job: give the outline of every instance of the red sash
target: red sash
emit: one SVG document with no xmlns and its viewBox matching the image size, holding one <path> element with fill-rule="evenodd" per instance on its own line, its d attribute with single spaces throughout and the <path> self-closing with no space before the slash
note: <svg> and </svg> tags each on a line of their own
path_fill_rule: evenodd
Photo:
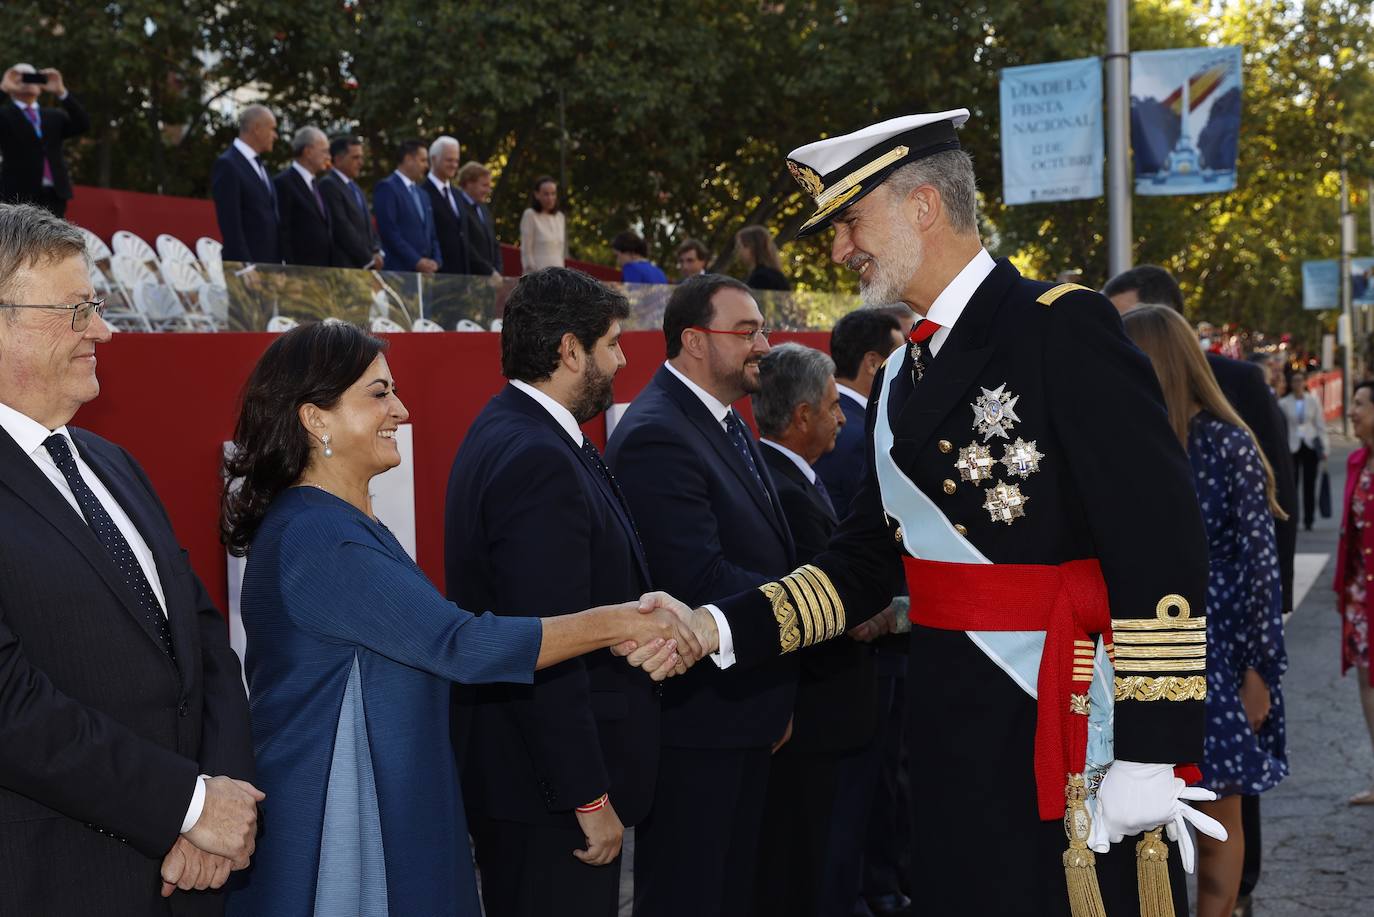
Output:
<svg viewBox="0 0 1374 917">
<path fill-rule="evenodd" d="M 970 564 L 903 558 L 909 587 L 911 622 L 930 628 L 969 631 L 1044 631 L 1046 635 L 1037 681 L 1037 720 L 1034 761 L 1040 819 L 1057 821 L 1064 816 L 1066 776 L 1084 772 L 1088 723 L 1086 698 L 1093 677 L 1092 660 L 1096 649 L 1091 635 L 1102 634 L 1111 645 L 1111 622 L 1107 591 L 1097 559 L 1076 560 L 1059 565 Z"/>
</svg>

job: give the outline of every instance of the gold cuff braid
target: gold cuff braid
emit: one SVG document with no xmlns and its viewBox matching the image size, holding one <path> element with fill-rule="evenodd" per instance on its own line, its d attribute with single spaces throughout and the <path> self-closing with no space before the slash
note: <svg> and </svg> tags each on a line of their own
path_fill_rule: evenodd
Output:
<svg viewBox="0 0 1374 917">
<path fill-rule="evenodd" d="M 1126 700 L 1149 701 L 1164 700 L 1173 701 L 1206 700 L 1206 676 L 1169 676 L 1156 678 L 1152 677 L 1134 675 L 1123 677 L 1119 676 L 1115 678 L 1115 697 L 1117 701 Z"/>
<path fill-rule="evenodd" d="M 828 575 L 818 567 L 807 564 L 777 582 L 766 583 L 759 588 L 770 602 L 779 631 L 779 646 L 784 654 L 812 644 L 837 637 L 845 632 L 846 617 L 843 604 Z"/>
</svg>

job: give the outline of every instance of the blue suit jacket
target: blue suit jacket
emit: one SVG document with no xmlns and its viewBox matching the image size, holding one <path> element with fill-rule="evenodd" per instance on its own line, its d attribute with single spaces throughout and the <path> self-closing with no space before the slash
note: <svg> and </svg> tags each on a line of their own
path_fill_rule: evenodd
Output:
<svg viewBox="0 0 1374 917">
<path fill-rule="evenodd" d="M 822 456 L 813 466 L 830 495 L 838 517 L 842 519 L 846 516 L 864 475 L 866 464 L 865 408 L 841 392 L 839 400 L 846 422 L 840 430 L 833 450 Z"/>
<path fill-rule="evenodd" d="M 553 616 L 635 599 L 650 589 L 649 572 L 631 520 L 607 481 L 546 410 L 521 390 L 508 385 L 488 403 L 464 438 L 450 475 L 445 516 L 446 581 L 449 597 L 462 606 L 493 610 L 496 614 Z M 499 819 L 577 829 L 572 810 L 608 792 L 622 821 L 631 825 L 648 814 L 658 762 L 659 700 L 651 679 L 605 650 L 538 671 L 533 685 L 495 685 L 456 689 L 465 704 L 455 728 L 468 807 Z"/>
<path fill-rule="evenodd" d="M 262 263 L 279 263 L 282 259 L 279 240 L 277 199 L 272 185 L 261 178 L 238 150 L 232 146 L 216 160 L 212 171 L 211 186 L 223 247 L 222 258 L 227 261 Z"/>
<path fill-rule="evenodd" d="M 793 569 L 796 550 L 766 463 L 751 436 L 748 443 L 769 493 L 763 494 L 722 428 L 696 396 L 664 366 L 632 404 L 610 438 L 607 455 L 639 526 L 654 585 L 693 606 L 755 587 Z M 664 688 L 664 743 L 673 747 L 744 748 L 766 746 L 781 737 L 792 710 L 797 678 L 796 654 L 757 666 L 721 670 L 707 660 L 693 667 L 686 675 L 668 680 Z"/>
<path fill-rule="evenodd" d="M 443 261 L 436 234 L 434 214 L 428 196 L 422 193 L 418 196 L 423 208 L 423 220 L 417 211 L 414 198 L 399 175 L 394 173 L 375 185 L 373 192 L 373 207 L 384 254 L 384 270 L 415 271 L 417 262 L 422 258 L 429 258 L 442 265 Z"/>
</svg>

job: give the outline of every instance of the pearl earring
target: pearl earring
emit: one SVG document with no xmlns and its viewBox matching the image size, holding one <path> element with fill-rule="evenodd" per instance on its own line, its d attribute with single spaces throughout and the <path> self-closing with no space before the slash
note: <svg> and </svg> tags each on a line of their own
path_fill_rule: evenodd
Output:
<svg viewBox="0 0 1374 917">
<path fill-rule="evenodd" d="M 323 446 L 323 455 L 327 458 L 333 456 L 333 451 L 330 445 L 331 438 L 329 434 L 325 434 L 320 438 Z"/>
</svg>

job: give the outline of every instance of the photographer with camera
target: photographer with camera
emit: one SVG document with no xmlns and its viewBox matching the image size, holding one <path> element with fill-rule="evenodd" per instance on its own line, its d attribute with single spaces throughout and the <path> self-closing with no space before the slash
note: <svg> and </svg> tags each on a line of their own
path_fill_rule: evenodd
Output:
<svg viewBox="0 0 1374 917">
<path fill-rule="evenodd" d="M 89 120 L 85 111 L 67 89 L 60 72 L 53 68 L 35 69 L 32 65 L 20 63 L 5 71 L 0 88 L 12 101 L 12 105 L 0 105 L 0 203 L 33 203 L 45 208 L 61 218 L 73 192 L 62 148 L 63 141 L 89 130 Z M 39 107 L 38 100 L 44 90 L 55 95 L 61 107 Z"/>
</svg>

